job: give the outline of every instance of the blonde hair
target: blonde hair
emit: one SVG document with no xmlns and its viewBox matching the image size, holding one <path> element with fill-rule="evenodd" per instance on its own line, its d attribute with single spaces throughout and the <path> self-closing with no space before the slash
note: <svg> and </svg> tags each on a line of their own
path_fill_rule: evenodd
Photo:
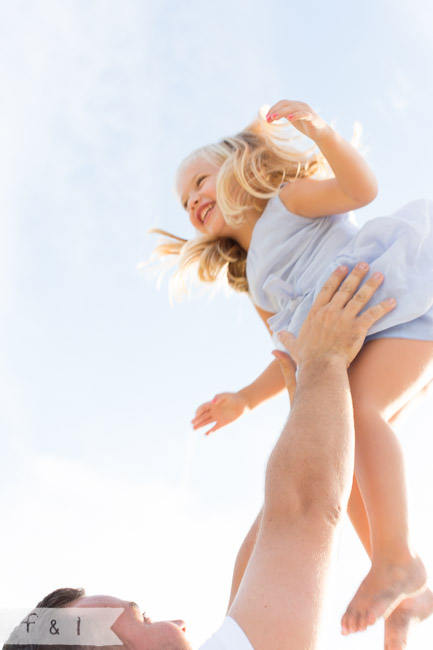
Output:
<svg viewBox="0 0 433 650">
<path fill-rule="evenodd" d="M 178 176 L 184 168 L 196 160 L 203 159 L 219 167 L 216 190 L 218 205 L 227 223 L 235 228 L 242 223 L 245 213 L 252 209 L 260 213 L 262 201 L 273 197 L 279 192 L 282 182 L 312 176 L 325 168 L 324 157 L 311 149 L 303 150 L 294 146 L 299 136 L 293 136 L 293 127 L 282 123 L 268 124 L 263 115 L 259 118 L 238 134 L 198 149 L 183 160 L 178 170 Z M 186 240 L 159 229 L 153 229 L 149 232 L 162 234 L 167 238 L 156 247 L 155 252 L 159 257 L 178 255 L 178 268 L 171 279 L 171 290 L 175 286 L 178 293 L 187 291 L 186 278 L 193 269 L 201 282 L 212 282 L 225 279 L 235 291 L 248 292 L 248 284 L 246 276 L 246 252 L 235 240 L 226 237 L 200 236 L 190 240 Z"/>
</svg>

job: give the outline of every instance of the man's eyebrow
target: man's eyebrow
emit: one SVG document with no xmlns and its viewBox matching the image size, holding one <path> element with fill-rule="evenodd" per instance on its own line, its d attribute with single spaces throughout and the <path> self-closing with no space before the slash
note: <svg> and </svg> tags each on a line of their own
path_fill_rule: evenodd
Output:
<svg viewBox="0 0 433 650">
<path fill-rule="evenodd" d="M 138 604 L 133 601 L 131 601 L 128 603 L 130 607 L 135 608 L 139 610 L 141 609 L 139 608 Z"/>
</svg>

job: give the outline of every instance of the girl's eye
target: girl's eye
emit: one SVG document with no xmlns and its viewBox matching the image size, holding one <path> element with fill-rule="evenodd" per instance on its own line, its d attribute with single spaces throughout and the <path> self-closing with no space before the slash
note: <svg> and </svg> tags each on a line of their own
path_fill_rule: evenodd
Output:
<svg viewBox="0 0 433 650">
<path fill-rule="evenodd" d="M 196 188 L 200 188 L 203 182 L 207 177 L 208 176 L 204 175 L 196 178 L 196 180 L 194 181 Z M 188 201 L 185 201 L 182 205 L 185 210 L 187 209 L 188 205 Z"/>
</svg>

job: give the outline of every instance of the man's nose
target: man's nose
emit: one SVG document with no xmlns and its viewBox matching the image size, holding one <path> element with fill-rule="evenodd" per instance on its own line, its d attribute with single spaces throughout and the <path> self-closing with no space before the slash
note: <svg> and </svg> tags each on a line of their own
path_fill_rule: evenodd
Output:
<svg viewBox="0 0 433 650">
<path fill-rule="evenodd" d="M 186 632 L 186 625 L 184 621 L 182 620 L 172 620 L 171 622 L 175 624 L 183 630 L 183 632 Z"/>
</svg>

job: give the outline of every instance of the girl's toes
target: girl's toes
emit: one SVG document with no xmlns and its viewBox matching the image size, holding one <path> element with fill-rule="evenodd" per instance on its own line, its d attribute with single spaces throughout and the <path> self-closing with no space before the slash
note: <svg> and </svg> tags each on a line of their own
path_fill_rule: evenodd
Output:
<svg viewBox="0 0 433 650">
<path fill-rule="evenodd" d="M 365 611 L 359 615 L 358 624 L 358 631 L 365 631 L 369 624 L 368 621 L 368 613 L 369 612 Z"/>
<path fill-rule="evenodd" d="M 358 615 L 350 610 L 348 610 L 343 618 L 343 627 L 345 630 L 344 634 L 350 634 L 356 632 L 358 629 Z"/>
</svg>

